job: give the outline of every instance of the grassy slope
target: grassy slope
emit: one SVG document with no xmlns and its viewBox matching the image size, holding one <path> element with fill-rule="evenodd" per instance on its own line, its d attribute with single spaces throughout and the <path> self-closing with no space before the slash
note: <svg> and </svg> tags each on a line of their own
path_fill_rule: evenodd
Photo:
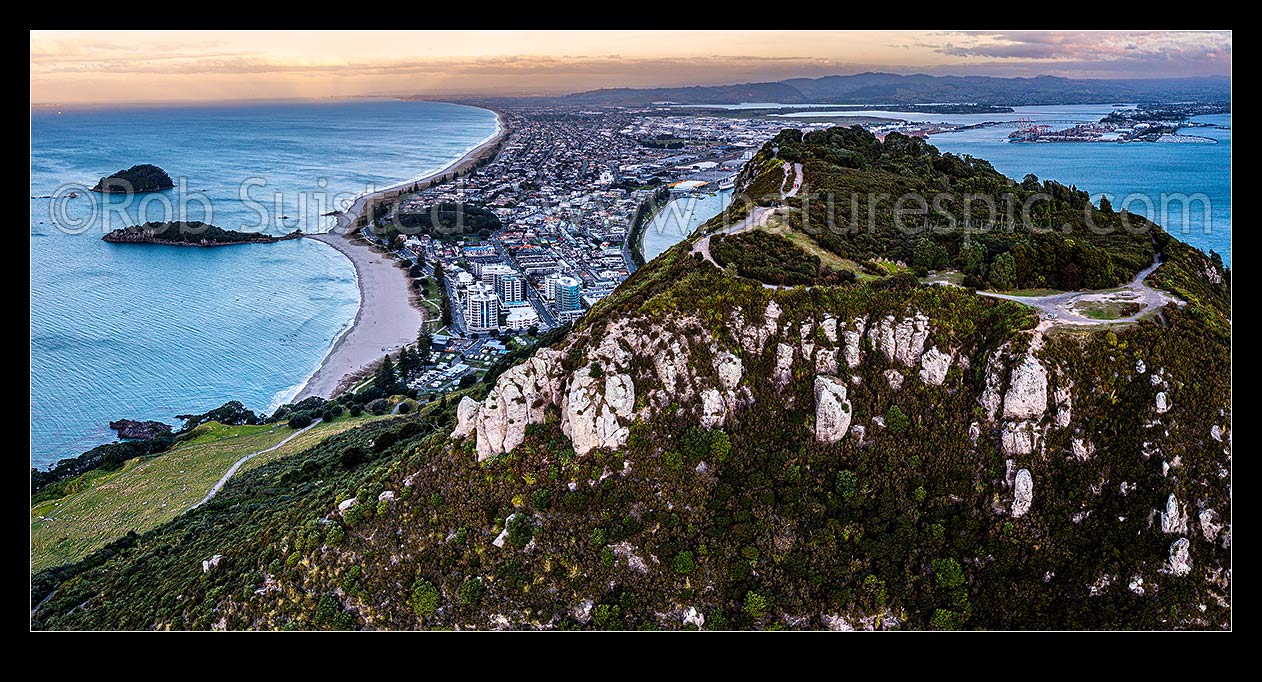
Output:
<svg viewBox="0 0 1262 682">
<path fill-rule="evenodd" d="M 65 497 L 37 504 L 31 511 L 31 570 L 35 572 L 47 567 L 75 561 L 129 531 L 142 532 L 169 521 L 200 500 L 237 459 L 250 453 L 273 446 L 294 433 L 284 424 L 233 426 L 211 423 L 199 427 L 200 435 L 160 456 L 129 461 L 121 470 L 100 474 L 89 474 L 83 488 Z M 318 425 L 283 447 L 250 460 L 239 471 L 251 469 L 304 449 L 329 437 L 375 418 L 364 416 L 353 419 L 346 417 L 331 423 Z"/>
</svg>

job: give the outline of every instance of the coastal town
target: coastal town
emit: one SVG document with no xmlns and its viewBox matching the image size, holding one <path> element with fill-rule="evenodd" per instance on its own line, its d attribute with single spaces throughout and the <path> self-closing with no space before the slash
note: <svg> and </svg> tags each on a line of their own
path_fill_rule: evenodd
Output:
<svg viewBox="0 0 1262 682">
<path fill-rule="evenodd" d="M 742 164 L 784 125 L 776 120 L 699 115 L 675 115 L 660 108 L 559 110 L 551 108 L 501 110 L 501 123 L 506 132 L 492 155 L 462 172 L 443 173 L 364 210 L 353 226 L 358 236 L 390 254 L 408 272 L 425 316 L 424 333 L 429 335 L 431 364 L 411 378 L 408 386 L 421 394 L 444 394 L 476 380 L 511 350 L 531 346 L 541 335 L 573 322 L 610 293 L 637 268 L 637 226 L 649 221 L 654 210 L 674 197 L 729 191 Z M 817 122 L 802 129 L 827 127 Z"/>
</svg>

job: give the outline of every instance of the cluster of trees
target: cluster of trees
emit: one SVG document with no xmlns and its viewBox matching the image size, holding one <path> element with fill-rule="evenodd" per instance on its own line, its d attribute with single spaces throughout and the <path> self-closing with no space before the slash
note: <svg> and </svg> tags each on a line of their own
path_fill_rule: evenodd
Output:
<svg viewBox="0 0 1262 682">
<path fill-rule="evenodd" d="M 477 234 L 484 238 L 503 227 L 500 219 L 490 210 L 477 205 L 451 202 L 441 202 L 416 211 L 406 211 L 401 209 L 395 213 L 394 220 L 386 224 L 386 234 L 398 233 L 401 227 L 409 234 L 426 234 L 436 238 L 463 236 Z"/>
<path fill-rule="evenodd" d="M 785 130 L 765 145 L 749 166 L 759 169 L 747 192 L 758 202 L 762 194 L 777 195 L 783 174 L 774 159 L 804 163 L 807 188 L 786 204 L 801 209 L 788 213 L 789 224 L 839 256 L 861 262 L 876 258 L 907 262 L 919 271 L 952 268 L 966 272 L 971 286 L 1000 288 L 1048 287 L 1065 289 L 1102 288 L 1118 285 L 1152 262 L 1155 252 L 1153 237 L 1160 229 L 1139 216 L 1114 211 L 1107 201 L 1094 208 L 1086 191 L 1029 174 L 1017 182 L 998 173 L 989 162 L 966 155 L 943 154 L 922 139 L 891 132 L 883 142 L 858 126 L 811 131 Z M 900 204 L 896 197 L 913 197 Z"/>
<path fill-rule="evenodd" d="M 711 240 L 712 255 L 721 266 L 733 265 L 739 275 L 774 285 L 835 284 L 854 282 L 855 274 L 849 270 L 837 271 L 821 264 L 819 257 L 803 251 L 788 239 L 780 235 L 760 230 L 721 236 Z"/>
</svg>

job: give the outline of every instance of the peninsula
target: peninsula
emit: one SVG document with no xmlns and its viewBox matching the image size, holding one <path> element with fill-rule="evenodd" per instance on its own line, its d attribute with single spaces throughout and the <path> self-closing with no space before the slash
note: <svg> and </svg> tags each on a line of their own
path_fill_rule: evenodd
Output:
<svg viewBox="0 0 1262 682">
<path fill-rule="evenodd" d="M 139 164 L 101 178 L 91 191 L 105 193 L 131 194 L 153 192 L 173 188 L 173 181 L 165 171 L 157 166 L 150 164 Z"/>
<path fill-rule="evenodd" d="M 302 231 L 296 230 L 285 235 L 276 236 L 259 233 L 228 230 L 199 221 L 175 221 L 173 222 L 153 222 L 116 229 L 102 236 L 103 241 L 118 243 L 170 245 L 183 246 L 216 246 L 257 243 L 270 243 L 302 237 Z"/>
</svg>

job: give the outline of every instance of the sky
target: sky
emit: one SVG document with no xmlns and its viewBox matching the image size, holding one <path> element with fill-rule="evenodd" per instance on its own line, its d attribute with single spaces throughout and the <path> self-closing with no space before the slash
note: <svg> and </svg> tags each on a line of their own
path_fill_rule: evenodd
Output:
<svg viewBox="0 0 1262 682">
<path fill-rule="evenodd" d="M 146 31 L 31 31 L 31 103 L 36 104 L 180 102 L 363 96 L 485 96 L 556 95 L 608 87 L 661 87 L 729 84 L 876 71 L 946 75 L 1034 76 L 1043 74 L 1079 78 L 1140 78 L 1231 75 L 1231 31 Z"/>
</svg>

